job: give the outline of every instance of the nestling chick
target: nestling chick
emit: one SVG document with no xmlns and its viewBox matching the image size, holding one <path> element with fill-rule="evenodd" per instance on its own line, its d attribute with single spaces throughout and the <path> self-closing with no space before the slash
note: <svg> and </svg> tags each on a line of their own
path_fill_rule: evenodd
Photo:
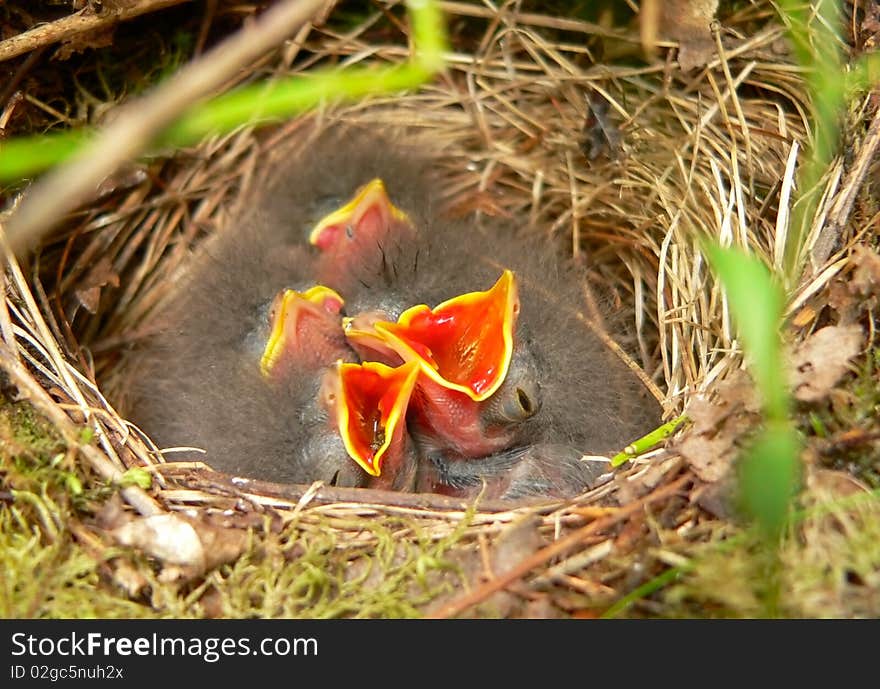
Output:
<svg viewBox="0 0 880 689">
<path fill-rule="evenodd" d="M 584 323 L 583 270 L 557 252 L 543 237 L 501 220 L 453 221 L 437 216 L 435 194 L 430 175 L 412 175 L 413 167 L 430 170 L 430 162 L 407 148 L 374 139 L 352 141 L 343 135 L 336 150 L 354 151 L 354 158 L 369 172 L 354 185 L 362 185 L 378 169 L 396 209 L 395 217 L 406 219 L 415 232 L 374 233 L 375 248 L 363 243 L 339 246 L 339 234 L 323 243 L 319 226 L 312 234 L 312 242 L 329 250 L 346 268 L 347 335 L 358 353 L 390 363 L 418 360 L 423 371 L 410 405 L 410 429 L 432 464 L 427 474 L 449 477 L 457 485 L 468 472 L 476 480 L 482 470 L 491 477 L 520 457 L 514 492 L 537 490 L 551 466 L 557 466 L 554 494 L 577 492 L 591 483 L 591 472 L 576 470 L 571 458 L 617 451 L 656 425 L 660 410 L 634 375 Z M 517 305 L 498 320 L 493 336 L 483 329 L 477 337 L 445 336 L 435 327 L 450 314 L 444 305 L 495 284 L 509 272 L 517 289 L 513 300 L 510 288 L 496 303 Z M 490 395 L 474 400 L 449 383 L 457 375 L 444 373 L 440 360 L 465 362 L 478 339 L 482 347 L 498 353 L 497 363 L 507 371 Z M 465 316 L 468 326 L 485 324 L 485 313 L 478 309 Z M 512 346 L 506 348 L 502 334 L 512 326 Z M 413 322 L 420 318 L 429 324 L 420 330 Z M 529 450 L 549 447 L 567 449 L 563 451 Z"/>
<path fill-rule="evenodd" d="M 375 365 L 362 366 L 346 341 L 339 322 L 343 299 L 325 286 L 303 290 L 279 289 L 279 285 L 304 283 L 313 263 L 311 254 L 291 244 L 287 233 L 274 230 L 276 219 L 259 216 L 217 237 L 192 270 L 177 302 L 164 314 L 162 331 L 141 349 L 141 375 L 135 382 L 136 403 L 131 417 L 162 446 L 196 446 L 208 451 L 204 459 L 217 469 L 244 476 L 280 482 L 304 483 L 320 479 L 331 485 L 383 487 L 410 491 L 415 481 L 415 449 L 405 432 L 405 413 L 416 375 L 415 366 L 393 370 Z"/>
<path fill-rule="evenodd" d="M 435 158 L 409 143 L 403 134 L 339 128 L 322 132 L 278 170 L 257 201 L 260 208 L 217 237 L 195 268 L 175 307 L 166 314 L 166 331 L 144 351 L 149 372 L 139 386 L 141 401 L 133 416 L 163 446 L 183 444 L 206 447 L 208 463 L 230 472 L 277 481 L 304 482 L 319 479 L 339 485 L 376 486 L 470 495 L 486 481 L 490 495 L 507 498 L 525 495 L 572 495 L 592 485 L 600 472 L 579 458 L 618 450 L 657 424 L 659 409 L 630 371 L 582 322 L 584 272 L 535 233 L 501 220 L 450 220 L 440 216 L 432 170 Z M 277 342 L 272 336 L 271 302 L 284 286 L 298 294 L 294 309 L 310 325 Z M 340 313 L 333 304 L 305 289 L 317 283 L 333 289 L 344 303 Z M 378 363 L 353 368 L 362 359 Z M 347 315 L 345 334 L 339 323 Z"/>
</svg>

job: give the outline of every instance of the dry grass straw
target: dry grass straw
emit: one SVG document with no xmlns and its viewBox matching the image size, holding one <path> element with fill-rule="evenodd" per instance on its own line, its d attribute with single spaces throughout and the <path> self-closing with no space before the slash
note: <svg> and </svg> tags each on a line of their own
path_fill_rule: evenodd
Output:
<svg viewBox="0 0 880 689">
<path fill-rule="evenodd" d="M 806 93 L 798 70 L 779 52 L 783 30 L 765 5 L 754 4 L 727 22 L 717 40 L 719 55 L 705 68 L 683 75 L 674 61 L 660 59 L 645 66 L 592 64 L 589 39 L 596 34 L 633 48 L 638 38 L 573 20 L 450 2 L 443 5 L 452 17 L 466 16 L 484 31 L 470 52 L 453 52 L 446 72 L 418 93 L 382 98 L 316 115 L 348 121 L 415 125 L 444 149 L 444 197 L 453 213 L 477 212 L 519 218 L 589 262 L 591 284 L 610 289 L 620 308 L 631 312 L 638 343 L 637 363 L 671 417 L 684 409 L 690 397 L 740 366 L 740 346 L 733 336 L 725 301 L 696 246 L 699 234 L 747 248 L 779 267 L 793 190 L 794 167 L 808 138 Z M 156 476 L 153 489 L 126 488 L 125 499 L 142 515 L 164 510 L 219 512 L 270 514 L 301 525 L 334 529 L 338 548 L 370 545 L 364 520 L 402 518 L 418 525 L 395 534 L 404 541 L 417 530 L 440 540 L 457 533 L 457 549 L 483 550 L 523 515 L 534 515 L 545 544 L 611 515 L 606 527 L 538 558 L 514 579 L 527 578 L 535 591 L 548 585 L 593 600 L 607 600 L 632 586 L 628 557 L 649 542 L 665 545 L 650 556 L 655 565 L 667 564 L 676 544 L 706 540 L 720 527 L 688 500 L 691 476 L 670 450 L 655 450 L 604 486 L 570 502 L 522 506 L 478 504 L 474 509 L 450 499 L 253 484 L 248 489 L 193 466 L 162 461 L 150 440 L 122 417 L 126 348 L 149 331 L 150 320 L 201 240 L 224 226 L 248 198 L 265 155 L 302 125 L 295 121 L 275 130 L 256 133 L 246 128 L 193 149 L 160 156 L 131 167 L 109 181 L 107 194 L 74 214 L 43 248 L 26 276 L 13 264 L 6 274 L 6 301 L 0 316 L 4 344 L 1 364 L 15 383 L 79 451 L 88 475 L 116 479 L 129 467 L 147 467 Z M 345 34 L 317 28 L 301 34 L 306 49 L 282 51 L 274 63 L 259 62 L 254 74 L 287 73 L 294 54 L 313 53 L 297 70 L 325 62 L 403 61 L 409 53 L 398 20 L 389 21 L 395 31 L 372 30 L 390 17 L 378 12 Z M 849 223 L 834 252 L 790 291 L 790 313 L 801 311 L 846 264 L 848 249 L 869 226 Z M 579 148 L 588 102 L 609 104 L 609 119 L 620 135 L 622 147 L 589 161 Z M 806 249 L 822 233 L 827 212 L 848 189 L 838 161 L 823 181 L 825 192 Z M 77 430 L 87 425 L 96 441 L 81 445 Z M 585 299 L 584 319 L 601 328 Z"/>
</svg>

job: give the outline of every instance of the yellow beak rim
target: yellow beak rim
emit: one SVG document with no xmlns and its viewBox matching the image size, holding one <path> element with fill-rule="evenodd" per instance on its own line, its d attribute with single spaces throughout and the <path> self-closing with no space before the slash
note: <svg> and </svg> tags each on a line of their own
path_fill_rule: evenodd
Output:
<svg viewBox="0 0 880 689">
<path fill-rule="evenodd" d="M 390 367 L 377 362 L 365 362 L 361 364 L 345 363 L 339 360 L 336 365 L 338 378 L 337 417 L 338 430 L 348 453 L 370 476 L 380 477 L 384 457 L 394 438 L 399 425 L 405 424 L 406 410 L 420 369 L 416 363 L 407 363 L 398 367 Z"/>
<path fill-rule="evenodd" d="M 375 178 L 359 189 L 351 200 L 340 208 L 325 216 L 317 223 L 310 233 L 309 238 L 310 244 L 323 249 L 329 244 L 324 237 L 327 229 L 335 225 L 346 224 L 357 226 L 368 210 L 375 207 L 379 207 L 388 218 L 406 222 L 410 222 L 407 214 L 395 206 L 391 201 L 388 195 L 383 181 L 379 178 Z"/>
<path fill-rule="evenodd" d="M 296 333 L 298 322 L 305 310 L 321 309 L 334 315 L 341 311 L 344 301 L 340 295 L 333 290 L 322 285 L 316 285 L 302 292 L 284 288 L 276 297 L 271 308 L 270 333 L 260 361 L 261 374 L 266 378 L 270 377 L 273 370 L 285 349 L 289 346 L 289 339 L 292 333 Z"/>
<path fill-rule="evenodd" d="M 378 321 L 373 327 L 404 360 L 417 362 L 424 375 L 446 388 L 462 392 L 475 401 L 484 401 L 493 395 L 502 384 L 508 372 L 513 350 L 513 334 L 519 310 L 519 302 L 514 273 L 506 269 L 493 287 L 486 291 L 463 294 L 448 300 L 431 310 L 425 305 L 419 305 L 406 310 L 395 323 Z M 442 328 L 446 328 L 457 319 L 461 319 L 461 332 L 450 330 L 456 337 L 454 342 L 440 340 L 432 343 L 431 338 Z M 451 354 L 442 350 L 452 348 Z"/>
</svg>

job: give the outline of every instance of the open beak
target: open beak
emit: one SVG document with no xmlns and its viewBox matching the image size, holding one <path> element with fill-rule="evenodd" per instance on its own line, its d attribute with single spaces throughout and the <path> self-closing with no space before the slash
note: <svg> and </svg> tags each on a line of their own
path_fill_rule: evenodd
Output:
<svg viewBox="0 0 880 689">
<path fill-rule="evenodd" d="M 271 378 L 277 375 L 280 362 L 285 359 L 285 353 L 295 352 L 306 365 L 319 363 L 311 360 L 312 348 L 304 346 L 304 337 L 315 337 L 319 333 L 326 329 L 328 322 L 339 322 L 337 318 L 345 301 L 332 289 L 317 284 L 302 293 L 287 288 L 277 294 L 270 309 L 270 333 L 261 358 L 260 369 L 264 377 Z"/>
<path fill-rule="evenodd" d="M 385 229 L 395 220 L 409 223 L 408 215 L 392 204 L 381 179 L 375 178 L 361 188 L 350 202 L 321 219 L 310 233 L 309 243 L 324 251 L 334 246 L 346 236 L 351 239 L 358 235 L 366 237 L 383 235 Z"/>
<path fill-rule="evenodd" d="M 475 401 L 485 401 L 501 386 L 509 369 L 513 348 L 513 332 L 519 309 L 519 301 L 514 275 L 509 269 L 505 271 L 493 287 L 486 291 L 468 293 L 453 298 L 432 309 L 423 304 L 406 310 L 395 323 L 378 321 L 374 326 L 375 330 L 404 361 L 418 363 L 421 371 L 437 383 L 449 389 L 460 391 Z"/>
<path fill-rule="evenodd" d="M 418 367 L 414 362 L 393 368 L 377 362 L 365 362 L 361 364 L 344 363 L 340 361 L 336 363 L 335 392 L 329 401 L 335 405 L 338 429 L 348 453 L 369 475 L 376 477 L 380 476 L 384 456 L 394 442 L 402 442 L 407 407 L 418 375 Z"/>
<path fill-rule="evenodd" d="M 392 366 L 400 365 L 403 361 L 401 357 L 388 342 L 383 334 L 375 329 L 375 323 L 387 321 L 388 315 L 382 311 L 371 311 L 360 313 L 353 317 L 343 317 L 342 322 L 342 328 L 348 343 L 363 361 L 377 361 Z"/>
</svg>

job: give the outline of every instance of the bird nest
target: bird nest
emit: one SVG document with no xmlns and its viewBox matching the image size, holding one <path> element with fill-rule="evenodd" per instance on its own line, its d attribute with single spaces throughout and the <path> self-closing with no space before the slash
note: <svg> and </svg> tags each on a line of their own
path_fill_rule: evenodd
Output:
<svg viewBox="0 0 880 689">
<path fill-rule="evenodd" d="M 2 323 L 2 364 L 11 384 L 47 418 L 70 450 L 67 461 L 86 487 L 116 488 L 89 493 L 90 504 L 69 520 L 76 537 L 92 553 L 106 553 L 110 576 L 136 599 L 153 584 L 152 606 L 176 614 L 193 614 L 193 608 L 156 599 L 160 584 L 178 587 L 207 614 L 314 615 L 514 615 L 593 614 L 663 571 L 679 552 L 727 531 L 728 523 L 703 507 L 716 475 L 682 452 L 679 437 L 628 462 L 605 484 L 574 499 L 513 503 L 311 485 L 282 485 L 237 479 L 160 453 L 149 437 L 126 419 L 125 377 L 132 347 L 144 336 L 202 240 L 223 229 L 246 206 L 279 145 L 302 130 L 304 118 L 266 129 L 245 129 L 130 165 L 106 181 L 97 199 L 72 214 L 25 265 L 9 263 Z M 784 28 L 763 3 L 752 3 L 718 25 L 706 63 L 685 73 L 677 62 L 675 44 L 666 44 L 648 63 L 600 60 L 592 52 L 601 41 L 634 54 L 640 49 L 633 36 L 576 20 L 445 2 L 451 24 L 466 18 L 468 28 L 442 74 L 416 92 L 379 97 L 310 114 L 309 120 L 416 127 L 442 148 L 443 197 L 448 213 L 512 217 L 563 246 L 589 269 L 582 319 L 635 369 L 671 420 L 742 367 L 723 296 L 699 249 L 700 235 L 743 247 L 777 265 L 798 150 L 810 141 L 806 87 L 783 46 Z M 817 327 L 821 304 L 836 277 L 852 271 L 854 247 L 876 218 L 851 217 L 853 205 L 843 206 L 861 182 L 841 160 L 823 177 L 824 193 L 806 248 L 815 249 L 810 270 L 788 295 L 794 340 Z M 329 23 L 301 32 L 299 61 L 282 52 L 252 68 L 250 76 L 303 71 L 324 63 L 401 62 L 408 58 L 407 33 L 397 14 L 386 7 L 343 33 Z M 609 293 L 636 333 L 631 357 L 616 347 L 590 302 L 590 287 Z M 238 607 L 229 591 L 262 575 L 283 595 Z M 120 543 L 162 564 L 160 573 L 132 575 L 130 561 L 105 549 Z M 853 160 L 878 141 L 856 125 L 848 142 Z M 867 97 L 849 116 L 856 123 L 871 115 Z"/>
</svg>

